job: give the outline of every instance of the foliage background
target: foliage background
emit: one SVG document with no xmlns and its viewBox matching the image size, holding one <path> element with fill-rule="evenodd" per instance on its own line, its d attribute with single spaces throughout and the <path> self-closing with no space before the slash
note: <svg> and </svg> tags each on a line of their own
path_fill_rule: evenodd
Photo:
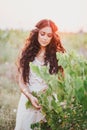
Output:
<svg viewBox="0 0 87 130">
<path fill-rule="evenodd" d="M 29 35 L 29 33 L 28 31 L 18 30 L 0 30 L 0 130 L 13 130 L 15 125 L 16 112 L 19 99 L 20 95 L 20 91 L 18 86 L 17 71 L 16 65 L 16 61 L 19 51 L 23 45 L 27 36 Z M 86 59 L 87 57 L 87 33 L 81 32 L 77 32 L 79 33 L 61 33 L 59 34 L 62 42 L 65 47 L 68 53 L 69 52 L 73 50 L 80 55 L 83 55 Z"/>
</svg>

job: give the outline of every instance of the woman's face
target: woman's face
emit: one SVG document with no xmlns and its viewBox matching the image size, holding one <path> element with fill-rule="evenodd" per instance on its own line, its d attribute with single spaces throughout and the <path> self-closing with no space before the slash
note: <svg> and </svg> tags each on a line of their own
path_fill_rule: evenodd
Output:
<svg viewBox="0 0 87 130">
<path fill-rule="evenodd" d="M 51 40 L 53 35 L 51 27 L 45 27 L 41 29 L 40 28 L 38 35 L 38 41 L 41 46 L 45 47 L 49 44 Z"/>
</svg>

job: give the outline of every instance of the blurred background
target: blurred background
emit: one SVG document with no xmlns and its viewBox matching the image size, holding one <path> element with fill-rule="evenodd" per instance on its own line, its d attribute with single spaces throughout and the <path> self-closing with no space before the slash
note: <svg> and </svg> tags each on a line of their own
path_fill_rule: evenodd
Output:
<svg viewBox="0 0 87 130">
<path fill-rule="evenodd" d="M 44 1 L 39 0 L 35 1 L 36 0 L 0 0 L 0 130 L 13 130 L 15 126 L 15 121 L 17 109 L 17 107 L 20 95 L 20 91 L 19 89 L 17 75 L 16 61 L 20 50 L 29 34 L 30 31 L 38 21 L 45 18 L 50 19 L 51 19 L 58 25 L 59 29 L 59 33 L 62 43 L 65 47 L 67 51 L 71 51 L 73 50 L 80 55 L 83 55 L 86 59 L 87 57 L 87 9 L 86 4 L 87 6 L 87 0 L 65 0 L 67 1 L 61 0 L 42 0 Z"/>
</svg>

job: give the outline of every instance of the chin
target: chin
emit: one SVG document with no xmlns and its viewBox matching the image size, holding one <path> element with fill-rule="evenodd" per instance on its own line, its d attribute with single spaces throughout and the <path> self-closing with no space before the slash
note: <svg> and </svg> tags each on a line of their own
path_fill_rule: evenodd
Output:
<svg viewBox="0 0 87 130">
<path fill-rule="evenodd" d="M 49 44 L 43 44 L 41 46 L 45 47 Z"/>
<path fill-rule="evenodd" d="M 48 43 L 44 43 L 40 45 L 43 46 L 44 46 L 44 47 L 48 45 Z"/>
</svg>

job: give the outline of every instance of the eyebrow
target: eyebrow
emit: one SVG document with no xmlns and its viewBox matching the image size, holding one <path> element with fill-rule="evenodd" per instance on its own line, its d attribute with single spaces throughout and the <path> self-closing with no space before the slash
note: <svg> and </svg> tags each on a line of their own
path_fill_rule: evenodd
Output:
<svg viewBox="0 0 87 130">
<path fill-rule="evenodd" d="M 50 32 L 48 33 L 46 34 L 54 34 Z M 47 32 L 41 31 L 39 31 L 45 33 Z"/>
</svg>

